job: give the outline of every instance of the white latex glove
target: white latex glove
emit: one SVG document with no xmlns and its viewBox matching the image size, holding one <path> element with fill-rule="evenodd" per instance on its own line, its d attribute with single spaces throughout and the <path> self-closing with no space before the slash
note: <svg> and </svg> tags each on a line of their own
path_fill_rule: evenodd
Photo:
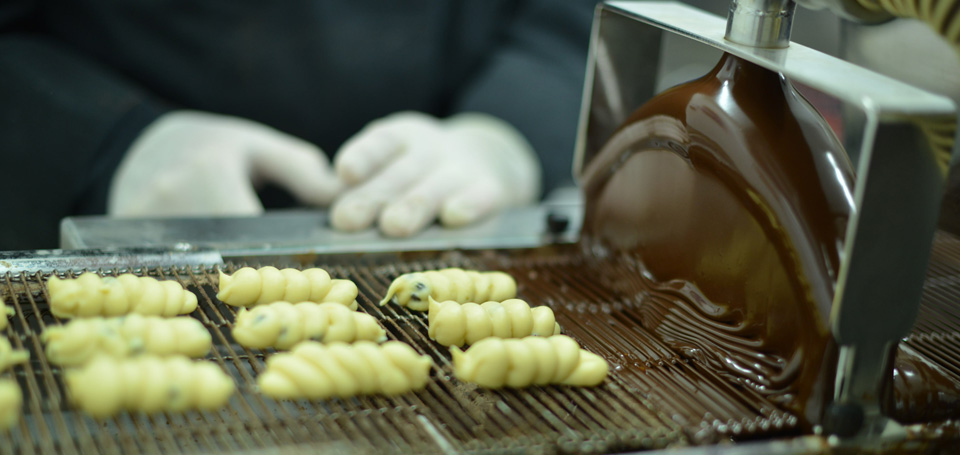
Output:
<svg viewBox="0 0 960 455">
<path fill-rule="evenodd" d="M 897 19 L 886 23 L 878 25 L 848 27 L 849 31 L 846 35 L 848 59 L 857 64 L 924 89 L 950 97 L 960 102 L 960 60 L 955 49 L 929 26 L 921 21 L 912 19 Z"/>
<path fill-rule="evenodd" d="M 461 114 L 443 121 L 417 112 L 400 112 L 372 122 L 343 145 L 333 161 L 337 174 L 344 183 L 355 186 L 334 202 L 331 214 L 333 227 L 350 231 L 368 228 L 376 219 L 383 234 L 400 237 L 415 234 L 439 217 L 443 225 L 453 227 L 469 224 L 504 207 L 532 203 L 540 193 L 540 167 L 537 157 L 523 136 L 506 122 L 485 114 Z"/>
<path fill-rule="evenodd" d="M 255 192 L 255 185 L 262 181 L 270 181 L 288 190 L 303 203 L 320 206 L 328 204 L 343 187 L 333 172 L 326 155 L 314 145 L 256 122 L 239 118 L 195 111 L 173 111 L 162 116 L 147 127 L 130 147 L 114 175 L 108 197 L 108 213 L 113 216 L 133 217 L 156 216 L 250 215 L 262 213 L 263 207 Z"/>
</svg>

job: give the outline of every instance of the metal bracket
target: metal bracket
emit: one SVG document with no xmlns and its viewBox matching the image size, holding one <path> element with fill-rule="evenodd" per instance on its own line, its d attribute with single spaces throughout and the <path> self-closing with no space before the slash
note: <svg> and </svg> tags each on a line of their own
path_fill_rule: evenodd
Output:
<svg viewBox="0 0 960 455">
<path fill-rule="evenodd" d="M 186 245 L 219 251 L 225 257 L 242 257 L 275 255 L 368 253 L 462 249 L 528 248 L 551 244 L 575 242 L 578 238 L 582 217 L 582 199 L 578 190 L 571 188 L 556 192 L 540 205 L 510 208 L 481 222 L 458 229 L 449 229 L 437 225 L 409 238 L 396 239 L 384 237 L 374 228 L 359 232 L 340 232 L 328 227 L 328 214 L 322 211 L 301 209 L 271 211 L 256 217 L 204 218 L 122 219 L 100 216 L 68 217 L 61 222 L 61 247 L 70 249 L 145 246 L 160 249 L 168 249 Z"/>
<path fill-rule="evenodd" d="M 726 20 L 676 2 L 643 2 L 611 1 L 597 7 L 579 128 L 574 173 L 577 177 L 607 139 L 635 108 L 654 96 L 658 75 L 669 74 L 669 68 L 697 63 L 704 55 L 730 53 L 826 94 L 841 103 L 845 114 L 843 143 L 849 155 L 857 157 L 857 180 L 854 194 L 848 195 L 856 209 L 848 222 L 842 261 L 830 317 L 833 335 L 851 363 L 838 369 L 838 384 L 843 384 L 833 399 L 836 404 L 859 406 L 866 420 L 855 432 L 861 439 L 875 433 L 874 428 L 887 428 L 887 420 L 879 413 L 880 385 L 891 373 L 888 356 L 898 340 L 907 334 L 915 318 L 936 224 L 945 174 L 921 131 L 927 124 L 956 124 L 956 107 L 950 99 L 932 94 L 797 44 L 781 49 L 758 48 L 736 44 L 724 39 Z"/>
</svg>

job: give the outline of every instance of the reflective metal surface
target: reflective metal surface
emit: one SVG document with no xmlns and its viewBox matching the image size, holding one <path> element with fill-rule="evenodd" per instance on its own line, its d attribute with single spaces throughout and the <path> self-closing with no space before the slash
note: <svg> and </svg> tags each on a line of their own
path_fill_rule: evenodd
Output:
<svg viewBox="0 0 960 455">
<path fill-rule="evenodd" d="M 7 273 L 36 272 L 50 273 L 56 271 L 73 270 L 77 271 L 86 270 L 93 271 L 105 269 L 120 269 L 129 270 L 160 267 L 212 265 L 223 264 L 223 259 L 217 251 L 180 245 L 172 248 L 153 248 L 143 247 L 121 248 L 97 248 L 93 249 L 14 251 L 0 252 L 0 275 Z"/>
<path fill-rule="evenodd" d="M 836 403 L 853 403 L 862 408 L 868 421 L 861 436 L 865 441 L 873 435 L 869 430 L 886 428 L 879 411 L 880 385 L 892 368 L 887 364 L 891 342 L 905 336 L 915 317 L 921 289 L 923 272 L 929 258 L 944 176 L 921 132 L 923 124 L 955 121 L 956 108 L 951 100 L 910 86 L 793 43 L 785 49 L 764 49 L 740 45 L 724 39 L 726 24 L 723 19 L 673 2 L 610 2 L 598 8 L 581 117 L 575 172 L 577 176 L 629 114 L 654 95 L 655 77 L 663 57 L 658 51 L 665 35 L 677 35 L 687 39 L 691 46 L 706 46 L 732 54 L 826 94 L 842 103 L 845 116 L 843 145 L 849 154 L 856 157 L 857 179 L 854 192 L 850 196 L 856 208 L 847 225 L 841 267 L 832 308 L 831 325 L 835 339 L 848 354 L 837 379 Z"/>
<path fill-rule="evenodd" d="M 725 37 L 732 42 L 749 46 L 768 48 L 786 48 L 790 42 L 790 36 L 796 3 L 792 0 L 732 0 L 728 17 Z"/>
<path fill-rule="evenodd" d="M 364 252 L 423 251 L 458 249 L 525 248 L 554 243 L 572 243 L 578 238 L 582 216 L 582 204 L 579 192 L 573 188 L 554 193 L 542 205 L 510 209 L 486 221 L 459 229 L 448 229 L 434 225 L 416 236 L 400 239 L 385 238 L 375 229 L 354 233 L 339 232 L 329 227 L 327 212 L 312 210 L 273 211 L 258 217 L 169 219 L 118 219 L 100 216 L 66 218 L 61 224 L 61 248 L 90 248 L 144 246 L 168 248 L 189 246 L 215 249 L 225 256 L 257 256 L 287 254 L 326 254 Z"/>
<path fill-rule="evenodd" d="M 678 448 L 641 452 L 645 455 L 788 455 L 821 454 L 829 453 L 829 445 L 825 438 L 814 436 L 805 436 L 789 439 L 764 441 L 756 442 L 745 442 L 727 446 L 705 446 Z M 640 451 L 634 454 L 640 455 Z"/>
</svg>

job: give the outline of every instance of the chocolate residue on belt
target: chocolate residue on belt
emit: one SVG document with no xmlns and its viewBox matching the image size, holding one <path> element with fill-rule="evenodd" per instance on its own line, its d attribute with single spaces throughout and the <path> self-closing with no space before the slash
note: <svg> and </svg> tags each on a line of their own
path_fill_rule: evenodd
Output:
<svg viewBox="0 0 960 455">
<path fill-rule="evenodd" d="M 679 352 L 698 359 L 804 417 L 808 425 L 819 422 L 823 404 L 830 397 L 836 351 L 828 324 L 847 220 L 852 212 L 853 170 L 837 139 L 820 115 L 781 76 L 727 54 L 707 76 L 664 92 L 637 110 L 586 167 L 582 179 L 587 196 L 583 243 L 597 257 L 626 262 L 642 278 L 607 284 L 637 296 L 644 306 L 643 324 Z"/>
<path fill-rule="evenodd" d="M 957 417 L 960 413 L 960 383 L 934 363 L 908 346 L 901 344 L 894 361 L 893 380 L 893 409 L 888 411 L 892 417 L 902 423 L 913 423 L 939 421 Z"/>
</svg>

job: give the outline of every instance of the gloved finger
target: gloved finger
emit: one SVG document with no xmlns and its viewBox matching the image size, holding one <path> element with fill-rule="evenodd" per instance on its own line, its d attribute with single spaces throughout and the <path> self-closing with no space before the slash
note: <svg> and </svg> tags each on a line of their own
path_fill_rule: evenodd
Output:
<svg viewBox="0 0 960 455">
<path fill-rule="evenodd" d="M 364 194 L 359 194 L 351 191 L 334 202 L 330 210 L 331 224 L 335 229 L 345 231 L 355 231 L 365 229 L 372 225 L 375 219 L 377 214 L 386 202 L 382 198 Z"/>
<path fill-rule="evenodd" d="M 334 166 L 337 175 L 346 185 L 355 185 L 365 181 L 383 168 L 400 154 L 403 149 L 403 139 L 391 129 L 385 128 L 373 128 L 359 132 L 343 144 L 334 158 Z"/>
<path fill-rule="evenodd" d="M 310 205 L 325 206 L 337 196 L 343 187 L 331 168 L 328 158 L 319 148 L 303 140 L 279 133 L 262 136 L 258 143 L 254 145 L 251 160 L 252 174 L 257 178 L 262 178 L 277 184 L 289 191 L 300 201 Z"/>
<path fill-rule="evenodd" d="M 425 169 L 429 169 L 429 164 L 423 162 L 423 158 L 414 154 L 402 156 L 390 164 L 373 178 L 348 192 L 335 202 L 331 210 L 331 222 L 334 228 L 341 230 L 354 231 L 367 228 L 371 225 L 386 203 L 397 198 L 397 196 L 424 176 Z"/>
<path fill-rule="evenodd" d="M 439 168 L 429 174 L 398 199 L 388 204 L 380 215 L 378 223 L 382 233 L 388 236 L 397 237 L 406 237 L 419 232 L 436 219 L 444 196 L 454 191 L 463 184 L 463 180 L 453 173 L 449 169 Z"/>
<path fill-rule="evenodd" d="M 447 227 L 460 227 L 474 222 L 504 207 L 507 201 L 507 195 L 502 184 L 493 179 L 482 179 L 468 184 L 445 200 L 440 211 L 440 222 Z"/>
<path fill-rule="evenodd" d="M 440 126 L 435 118 L 419 112 L 408 111 L 396 113 L 372 122 L 343 144 L 334 158 L 334 167 L 342 181 L 350 185 L 356 185 L 376 175 L 401 155 L 414 150 L 407 149 L 409 145 L 416 145 L 413 140 L 439 134 Z"/>
</svg>

